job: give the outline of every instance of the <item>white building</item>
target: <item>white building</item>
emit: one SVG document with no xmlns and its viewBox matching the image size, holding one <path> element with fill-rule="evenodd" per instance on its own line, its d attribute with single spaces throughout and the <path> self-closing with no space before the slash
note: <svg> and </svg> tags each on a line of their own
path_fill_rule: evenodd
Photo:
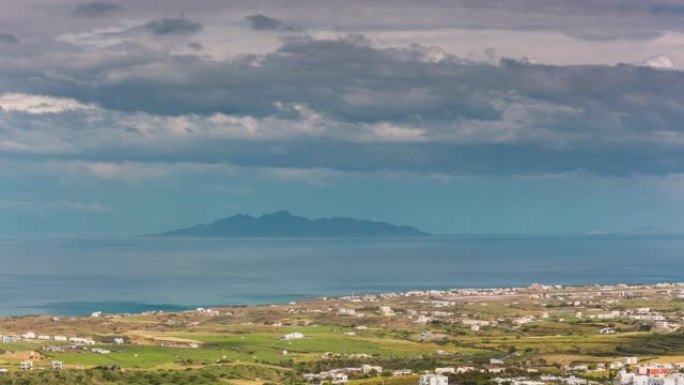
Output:
<svg viewBox="0 0 684 385">
<path fill-rule="evenodd" d="M 443 375 L 437 374 L 426 374 L 420 376 L 419 383 L 418 385 L 448 385 L 448 377 Z"/>
<path fill-rule="evenodd" d="M 3 335 L 0 340 L 1 340 L 1 342 L 6 344 L 15 343 L 17 342 L 17 338 L 12 336 L 5 336 Z"/>
<path fill-rule="evenodd" d="M 393 315 L 393 312 L 390 306 L 380 306 L 378 311 L 381 315 L 385 316 L 389 316 Z"/>
<path fill-rule="evenodd" d="M 27 332 L 21 335 L 21 337 L 25 339 L 35 339 L 36 337 L 35 333 L 33 332 Z"/>
<path fill-rule="evenodd" d="M 96 343 L 97 342 L 91 339 L 76 337 L 71 337 L 67 339 L 72 343 L 79 345 L 95 345 Z"/>
<path fill-rule="evenodd" d="M 399 376 L 405 376 L 410 375 L 414 372 L 410 369 L 399 369 L 401 370 L 397 370 L 393 371 L 392 375 L 396 377 Z"/>
<path fill-rule="evenodd" d="M 113 341 L 114 344 L 117 345 L 123 345 L 125 342 L 123 338 L 114 338 Z"/>
<path fill-rule="evenodd" d="M 286 334 L 283 338 L 286 340 L 300 339 L 304 338 L 304 335 L 302 333 L 298 332 L 294 332 L 292 333 Z"/>
<path fill-rule="evenodd" d="M 33 368 L 33 362 L 30 360 L 20 361 L 20 370 L 32 370 Z"/>
<path fill-rule="evenodd" d="M 591 319 L 595 319 L 602 320 L 619 318 L 620 316 L 620 311 L 615 310 L 608 313 L 593 314 L 589 315 L 590 320 Z"/>
<path fill-rule="evenodd" d="M 443 374 L 456 373 L 456 369 L 453 367 L 442 367 L 438 368 L 435 368 L 434 372 L 437 374 Z"/>
<path fill-rule="evenodd" d="M 355 316 L 356 314 L 356 313 L 355 309 L 341 308 L 342 309 L 338 309 L 337 314 L 343 316 Z"/>
<path fill-rule="evenodd" d="M 332 384 L 343 384 L 348 382 L 348 375 L 344 373 L 339 372 L 333 374 L 329 377 L 332 381 Z"/>
<path fill-rule="evenodd" d="M 456 368 L 456 373 L 459 374 L 475 371 L 477 369 L 474 367 L 467 366 L 463 367 L 460 367 Z"/>
<path fill-rule="evenodd" d="M 368 374 L 374 372 L 381 373 L 383 369 L 381 366 L 374 366 L 365 364 L 361 366 L 361 372 L 364 374 Z"/>
<path fill-rule="evenodd" d="M 63 362 L 61 361 L 52 361 L 52 363 L 51 365 L 53 370 L 62 370 L 64 366 Z"/>
</svg>

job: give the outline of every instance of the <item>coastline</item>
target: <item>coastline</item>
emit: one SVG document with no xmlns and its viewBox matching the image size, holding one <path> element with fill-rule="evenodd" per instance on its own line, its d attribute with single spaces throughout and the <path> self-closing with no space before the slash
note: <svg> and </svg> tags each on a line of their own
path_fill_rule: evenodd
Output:
<svg viewBox="0 0 684 385">
<path fill-rule="evenodd" d="M 489 299 L 495 299 L 512 298 L 516 296 L 533 295 L 539 293 L 556 293 L 566 291 L 570 293 L 597 292 L 632 291 L 639 292 L 643 291 L 667 289 L 682 290 L 681 299 L 684 299 L 684 281 L 678 282 L 628 283 L 618 283 L 614 284 L 598 283 L 590 285 L 543 284 L 539 283 L 533 283 L 526 287 L 477 287 L 438 289 L 419 289 L 397 292 L 371 292 L 349 293 L 342 295 L 323 296 L 309 295 L 299 295 L 280 301 L 252 303 L 220 304 L 205 304 L 186 306 L 169 304 L 165 305 L 152 305 L 135 303 L 134 306 L 149 308 L 142 311 L 107 312 L 105 306 L 92 306 L 92 310 L 79 314 L 42 313 L 36 314 L 0 314 L 0 319 L 15 317 L 67 317 L 82 318 L 97 313 L 105 315 L 122 317 L 164 313 L 168 314 L 193 312 L 202 309 L 208 310 L 238 308 L 301 305 L 323 301 L 349 301 L 354 302 L 362 299 L 374 301 L 389 300 L 400 298 L 423 297 L 456 298 L 460 301 L 481 301 Z M 121 306 L 131 306 L 123 302 Z M 306 299 L 296 301 L 297 297 Z"/>
</svg>

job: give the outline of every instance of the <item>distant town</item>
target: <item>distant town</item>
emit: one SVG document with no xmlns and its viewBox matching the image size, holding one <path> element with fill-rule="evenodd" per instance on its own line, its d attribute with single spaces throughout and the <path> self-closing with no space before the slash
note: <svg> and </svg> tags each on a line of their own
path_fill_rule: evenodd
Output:
<svg viewBox="0 0 684 385">
<path fill-rule="evenodd" d="M 153 311 L 137 314 L 108 314 L 97 311 L 84 317 L 30 316 L 0 318 L 0 383 L 16 383 L 21 379 L 48 372 L 63 379 L 87 375 L 95 383 L 126 383 L 133 376 L 156 374 L 195 376 L 186 383 L 202 383 L 210 377 L 240 384 L 288 383 L 325 384 L 526 385 L 558 384 L 573 385 L 684 385 L 684 283 L 664 283 L 652 285 L 614 285 L 570 286 L 533 284 L 528 287 L 508 288 L 435 290 L 319 298 L 309 301 L 276 305 L 200 308 L 182 312 Z"/>
</svg>

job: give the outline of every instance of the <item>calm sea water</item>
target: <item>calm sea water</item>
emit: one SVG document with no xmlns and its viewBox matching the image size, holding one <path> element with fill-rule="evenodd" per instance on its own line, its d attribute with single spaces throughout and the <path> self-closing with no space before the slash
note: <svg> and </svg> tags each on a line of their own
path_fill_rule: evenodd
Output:
<svg viewBox="0 0 684 385">
<path fill-rule="evenodd" d="M 416 239 L 106 239 L 0 239 L 0 314 L 87 314 L 93 311 L 118 312 L 139 312 L 152 309 L 174 310 L 222 304 L 254 304 L 299 300 L 316 296 L 439 288 L 523 286 L 532 283 L 588 284 L 593 283 L 646 283 L 684 281 L 684 236 L 561 236 L 555 237 L 435 237 Z"/>
</svg>

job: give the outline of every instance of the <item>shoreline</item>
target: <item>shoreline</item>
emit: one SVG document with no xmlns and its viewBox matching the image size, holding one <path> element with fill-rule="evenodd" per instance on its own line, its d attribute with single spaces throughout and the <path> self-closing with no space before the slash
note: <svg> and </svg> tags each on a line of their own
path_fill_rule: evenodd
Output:
<svg viewBox="0 0 684 385">
<path fill-rule="evenodd" d="M 440 297 L 457 297 L 464 301 L 469 300 L 474 301 L 490 299 L 497 296 L 503 298 L 541 292 L 553 293 L 564 290 L 572 293 L 622 291 L 626 290 L 639 291 L 672 288 L 684 290 L 684 281 L 675 282 L 634 283 L 555 284 L 533 283 L 527 286 L 471 287 L 440 289 L 417 289 L 405 291 L 368 291 L 335 295 L 294 295 L 281 301 L 206 305 L 188 305 L 188 306 L 169 304 L 160 305 L 131 302 L 131 307 L 150 307 L 143 311 L 125 311 L 115 312 L 102 311 L 108 306 L 93 306 L 92 310 L 77 314 L 51 313 L 0 314 L 0 319 L 34 317 L 58 317 L 85 318 L 95 313 L 99 313 L 103 315 L 123 317 L 151 314 L 176 314 L 192 312 L 198 309 L 208 309 L 253 308 L 260 307 L 293 305 L 332 300 L 339 301 L 353 301 L 357 299 L 374 297 L 387 299 L 425 296 Z M 303 300 L 293 300 L 297 298 L 307 297 Z M 112 302 L 124 305 L 127 302 Z"/>
</svg>

